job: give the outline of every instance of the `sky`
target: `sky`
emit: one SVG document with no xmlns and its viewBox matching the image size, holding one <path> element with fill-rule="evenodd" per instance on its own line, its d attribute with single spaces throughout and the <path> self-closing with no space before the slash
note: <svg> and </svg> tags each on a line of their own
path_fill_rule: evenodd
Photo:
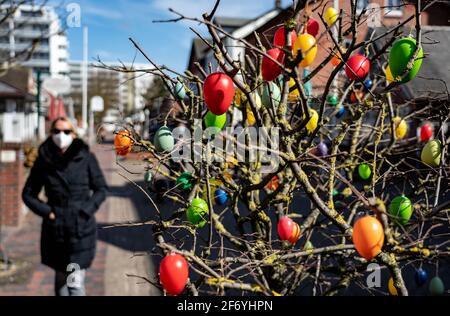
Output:
<svg viewBox="0 0 450 316">
<path fill-rule="evenodd" d="M 204 28 L 191 22 L 163 23 L 153 23 L 154 20 L 168 19 L 176 17 L 167 10 L 171 8 L 188 16 L 201 18 L 202 13 L 210 11 L 216 0 L 73 0 L 60 1 L 56 0 L 52 3 L 59 6 L 58 13 L 67 15 L 67 4 L 74 2 L 78 4 L 81 10 L 81 25 L 88 25 L 89 39 L 89 61 L 94 62 L 98 55 L 103 61 L 116 61 L 131 62 L 135 57 L 136 63 L 146 63 L 145 59 L 140 54 L 136 55 L 136 51 L 129 40 L 130 36 L 139 43 L 150 58 L 160 65 L 165 65 L 177 71 L 183 72 L 187 64 L 192 40 L 196 35 L 189 29 L 190 25 L 204 34 Z M 216 15 L 225 16 L 253 18 L 273 8 L 275 0 L 222 0 Z M 82 36 L 83 32 L 81 27 L 74 27 L 66 29 L 70 45 L 70 60 L 81 60 L 83 55 L 82 42 Z M 283 5 L 287 6 L 292 1 L 283 0 Z"/>
</svg>

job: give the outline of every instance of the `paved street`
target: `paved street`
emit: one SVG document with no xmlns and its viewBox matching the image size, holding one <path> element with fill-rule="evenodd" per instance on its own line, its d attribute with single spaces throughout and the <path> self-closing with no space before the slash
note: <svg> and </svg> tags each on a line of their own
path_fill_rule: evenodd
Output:
<svg viewBox="0 0 450 316">
<path fill-rule="evenodd" d="M 129 174 L 115 163 L 115 156 L 110 143 L 93 146 L 92 150 L 95 152 L 110 187 L 110 194 L 97 213 L 98 233 L 97 253 L 92 268 L 87 271 L 86 287 L 88 295 L 157 295 L 161 294 L 155 287 L 139 278 L 126 275 L 139 276 L 155 280 L 156 266 L 148 253 L 154 245 L 150 227 L 116 228 L 102 228 L 112 223 L 144 220 L 151 215 L 152 210 L 144 195 L 132 184 L 119 175 L 118 172 L 124 173 L 133 180 L 142 181 L 144 167 L 138 159 L 128 159 L 122 162 L 127 169 L 136 171 L 137 174 Z M 24 262 L 26 266 L 23 273 L 6 283 L 0 283 L 0 295 L 37 295 L 42 296 L 53 295 L 53 271 L 40 263 L 39 247 L 41 219 L 30 212 L 26 215 L 26 220 L 19 229 L 8 229 L 3 232 L 3 245 L 9 256 L 15 262 Z"/>
</svg>

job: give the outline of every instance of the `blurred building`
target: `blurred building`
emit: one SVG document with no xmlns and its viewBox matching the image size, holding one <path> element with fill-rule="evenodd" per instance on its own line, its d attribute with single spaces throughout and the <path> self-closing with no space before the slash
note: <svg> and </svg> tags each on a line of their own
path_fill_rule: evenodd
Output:
<svg viewBox="0 0 450 316">
<path fill-rule="evenodd" d="M 0 225 L 13 226 L 19 225 L 26 211 L 21 200 L 20 193 L 24 183 L 23 162 L 23 155 L 22 150 L 24 142 L 32 142 L 38 133 L 43 138 L 44 126 L 44 118 L 40 116 L 40 127 L 38 130 L 38 117 L 36 109 L 36 97 L 32 92 L 32 76 L 30 68 L 22 68 L 12 68 L 0 76 L 0 188 Z"/>
<path fill-rule="evenodd" d="M 152 75 L 148 74 L 116 71 L 108 69 L 100 68 L 90 64 L 88 67 L 88 99 L 95 95 L 99 95 L 103 97 L 105 102 L 105 109 L 117 109 L 126 114 L 131 114 L 139 111 L 143 109 L 145 105 L 143 95 L 153 79 Z M 69 76 L 71 80 L 71 94 L 75 108 L 80 108 L 82 100 L 82 61 L 69 61 Z M 130 64 L 125 64 L 126 68 L 143 69 L 148 68 L 148 65 Z M 111 63 L 104 63 L 109 67 L 123 67 L 123 64 Z"/>
<path fill-rule="evenodd" d="M 13 63 L 18 63 L 24 66 L 29 67 L 35 72 L 40 71 L 45 74 L 47 73 L 54 77 L 68 74 L 69 69 L 68 62 L 69 55 L 68 50 L 68 41 L 63 29 L 59 18 L 54 8 L 50 6 L 34 5 L 27 4 L 19 5 L 13 13 L 9 13 L 13 6 L 18 4 L 4 4 L 0 6 L 0 16 L 7 16 L 6 20 L 0 24 L 0 56 L 2 60 L 9 60 Z"/>
</svg>

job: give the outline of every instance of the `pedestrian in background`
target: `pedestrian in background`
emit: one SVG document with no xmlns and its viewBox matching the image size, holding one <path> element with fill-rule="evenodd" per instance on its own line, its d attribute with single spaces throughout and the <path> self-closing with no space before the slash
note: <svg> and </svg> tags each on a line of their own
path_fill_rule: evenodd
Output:
<svg viewBox="0 0 450 316">
<path fill-rule="evenodd" d="M 25 204 L 35 213 L 43 218 L 41 236 L 41 262 L 55 270 L 55 292 L 57 296 L 85 296 L 85 273 L 92 263 L 95 255 L 97 231 L 96 222 L 94 215 L 105 198 L 107 187 L 104 177 L 100 169 L 96 158 L 83 141 L 76 136 L 72 123 L 67 118 L 61 117 L 52 122 L 50 135 L 39 148 L 39 153 L 24 187 L 22 197 Z M 42 201 L 39 197 L 40 191 L 44 186 L 47 202 Z"/>
</svg>

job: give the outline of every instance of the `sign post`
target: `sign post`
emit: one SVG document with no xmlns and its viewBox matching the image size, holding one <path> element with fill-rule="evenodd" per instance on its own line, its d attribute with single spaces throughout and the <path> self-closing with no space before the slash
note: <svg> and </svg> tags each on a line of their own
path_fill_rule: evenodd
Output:
<svg viewBox="0 0 450 316">
<path fill-rule="evenodd" d="M 92 144 L 94 139 L 94 112 L 102 112 L 104 109 L 104 101 L 102 97 L 100 96 L 93 96 L 90 101 L 89 122 L 89 143 Z"/>
</svg>

